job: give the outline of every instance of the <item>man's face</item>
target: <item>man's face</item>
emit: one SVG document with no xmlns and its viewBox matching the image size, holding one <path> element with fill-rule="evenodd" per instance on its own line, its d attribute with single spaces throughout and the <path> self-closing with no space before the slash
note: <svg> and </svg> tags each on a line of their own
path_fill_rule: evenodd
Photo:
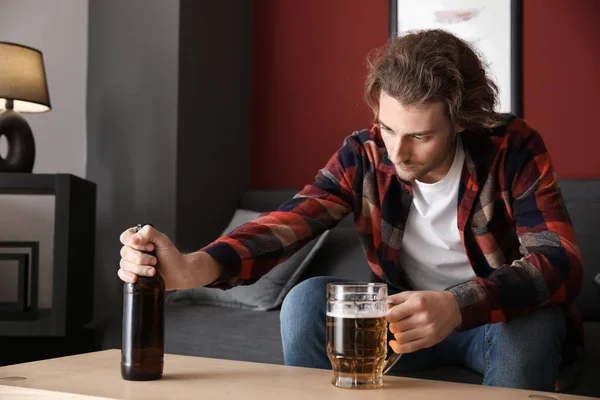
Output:
<svg viewBox="0 0 600 400">
<path fill-rule="evenodd" d="M 394 98 L 382 91 L 379 103 L 379 121 L 381 129 L 381 135 L 388 153 L 389 159 L 394 163 L 397 175 L 400 179 L 411 182 L 415 180 L 426 183 L 433 183 L 442 179 L 448 172 L 454 159 L 456 139 L 456 133 L 462 131 L 461 126 L 453 125 L 445 112 L 444 104 L 440 102 L 424 104 L 416 106 L 404 106 Z"/>
</svg>

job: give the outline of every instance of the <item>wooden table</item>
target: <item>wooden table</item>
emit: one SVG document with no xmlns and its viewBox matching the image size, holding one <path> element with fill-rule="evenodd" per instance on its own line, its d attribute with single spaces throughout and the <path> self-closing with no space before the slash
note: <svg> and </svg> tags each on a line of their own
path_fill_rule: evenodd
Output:
<svg viewBox="0 0 600 400">
<path fill-rule="evenodd" d="M 467 400 L 471 399 L 502 400 L 510 399 L 545 400 L 553 399 L 566 400 L 585 399 L 578 396 L 489 387 L 428 380 L 394 377 L 384 377 L 384 388 L 369 390 L 353 390 L 336 388 L 331 383 L 332 371 L 296 367 L 173 355 L 165 354 L 165 367 L 163 379 L 149 382 L 132 382 L 122 380 L 120 373 L 120 350 L 107 350 L 97 352 L 22 364 L 0 367 L 0 399 L 113 399 L 138 399 L 143 400 L 162 399 L 242 399 L 246 400 L 291 399 L 338 399 L 342 400 L 365 399 L 371 400 L 386 399 L 422 399 Z"/>
</svg>

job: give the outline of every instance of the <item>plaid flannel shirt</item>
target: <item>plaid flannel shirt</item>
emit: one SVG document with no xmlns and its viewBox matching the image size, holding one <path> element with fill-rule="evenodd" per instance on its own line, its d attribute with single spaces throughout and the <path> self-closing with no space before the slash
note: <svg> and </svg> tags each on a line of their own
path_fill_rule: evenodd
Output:
<svg viewBox="0 0 600 400">
<path fill-rule="evenodd" d="M 463 131 L 462 136 L 465 158 L 458 195 L 458 231 L 476 278 L 449 288 L 458 301 L 462 315 L 462 329 L 509 320 L 513 317 L 531 312 L 545 305 L 560 304 L 569 318 L 573 343 L 581 342 L 581 322 L 571 303 L 580 290 L 582 278 L 582 261 L 569 215 L 563 202 L 549 154 L 540 134 L 523 120 L 507 115 L 501 126 L 477 131 Z M 260 277 L 324 231 L 332 228 L 346 215 L 351 213 L 369 264 L 374 273 L 384 281 L 400 290 L 411 289 L 398 259 L 405 225 L 412 202 L 412 186 L 399 179 L 383 145 L 378 126 L 353 133 L 317 175 L 312 185 L 307 185 L 292 199 L 284 203 L 275 211 L 266 213 L 210 244 L 203 249 L 224 266 L 223 280 L 234 278 L 245 280 Z"/>
</svg>

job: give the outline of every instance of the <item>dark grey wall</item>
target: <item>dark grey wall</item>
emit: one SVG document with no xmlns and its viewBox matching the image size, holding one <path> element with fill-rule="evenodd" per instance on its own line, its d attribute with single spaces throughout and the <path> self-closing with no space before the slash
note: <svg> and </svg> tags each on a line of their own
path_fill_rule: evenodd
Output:
<svg viewBox="0 0 600 400">
<path fill-rule="evenodd" d="M 177 109 L 179 17 L 179 3 L 175 1 L 151 0 L 89 0 L 88 90 L 87 95 L 87 178 L 97 184 L 97 232 L 95 288 L 95 316 L 98 321 L 118 311 L 121 303 L 121 285 L 116 274 L 119 260 L 119 235 L 126 228 L 142 221 L 151 221 L 171 236 L 175 231 Z"/>
<path fill-rule="evenodd" d="M 181 250 L 195 250 L 216 237 L 239 202 L 239 193 L 249 185 L 251 116 L 251 2 L 231 0 L 127 0 L 89 0 L 89 58 L 87 104 L 87 178 L 97 183 L 98 202 L 96 260 L 96 321 L 100 322 L 109 316 L 117 319 L 121 315 L 122 285 L 116 274 L 119 258 L 119 233 L 139 222 L 150 222 L 171 237 Z"/>
<path fill-rule="evenodd" d="M 251 71 L 252 49 L 252 1 L 226 0 L 181 0 L 180 39 L 178 154 L 177 215 L 176 237 L 179 248 L 185 251 L 192 251 L 216 238 L 227 224 L 231 216 L 231 212 L 239 203 L 242 192 L 250 183 L 251 96 L 252 84 Z"/>
</svg>

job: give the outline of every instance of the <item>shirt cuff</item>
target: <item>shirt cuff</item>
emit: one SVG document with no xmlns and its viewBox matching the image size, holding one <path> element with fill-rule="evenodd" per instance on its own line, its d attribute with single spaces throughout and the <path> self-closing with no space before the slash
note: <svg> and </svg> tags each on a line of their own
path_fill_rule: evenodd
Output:
<svg viewBox="0 0 600 400">
<path fill-rule="evenodd" d="M 481 285 L 476 280 L 472 280 L 451 287 L 446 290 L 452 293 L 458 301 L 462 318 L 461 324 L 457 330 L 468 330 L 486 324 L 490 321 L 490 315 L 491 309 L 487 294 Z"/>
<path fill-rule="evenodd" d="M 222 269 L 221 274 L 217 280 L 208 286 L 234 286 L 241 271 L 241 259 L 237 252 L 229 244 L 222 242 L 216 242 L 205 247 L 200 250 L 207 253 L 221 265 Z"/>
</svg>

